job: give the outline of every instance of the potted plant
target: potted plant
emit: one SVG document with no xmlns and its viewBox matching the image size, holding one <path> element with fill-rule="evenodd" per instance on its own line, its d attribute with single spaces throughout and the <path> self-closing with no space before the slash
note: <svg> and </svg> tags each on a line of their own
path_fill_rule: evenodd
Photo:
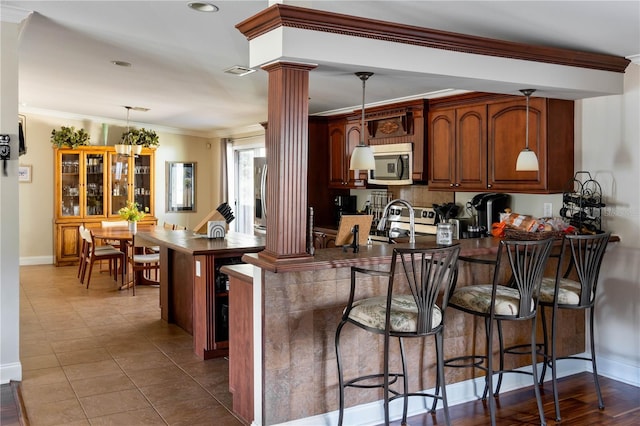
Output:
<svg viewBox="0 0 640 426">
<path fill-rule="evenodd" d="M 128 201 L 126 206 L 122 207 L 118 211 L 119 216 L 124 220 L 127 220 L 129 224 L 129 230 L 132 232 L 136 232 L 137 228 L 137 222 L 143 219 L 149 211 L 149 207 L 145 207 L 143 211 L 138 203 L 134 202 Z"/>
<path fill-rule="evenodd" d="M 60 130 L 53 129 L 51 133 L 51 142 L 55 147 L 60 148 L 66 147 L 75 148 L 82 146 L 89 145 L 90 136 L 82 127 L 79 131 L 72 126 L 70 127 L 62 126 Z"/>
<path fill-rule="evenodd" d="M 159 138 L 155 131 L 142 128 L 138 130 L 138 135 L 137 144 L 147 148 L 156 148 L 159 144 Z"/>
<path fill-rule="evenodd" d="M 159 138 L 155 131 L 142 128 L 139 129 L 131 129 L 123 133 L 122 138 L 122 144 L 136 146 L 151 148 L 156 148 L 159 144 Z"/>
</svg>

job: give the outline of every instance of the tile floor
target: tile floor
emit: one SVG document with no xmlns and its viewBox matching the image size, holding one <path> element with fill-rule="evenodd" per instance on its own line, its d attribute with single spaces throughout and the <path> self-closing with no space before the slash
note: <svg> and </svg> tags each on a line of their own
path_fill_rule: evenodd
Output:
<svg viewBox="0 0 640 426">
<path fill-rule="evenodd" d="M 135 297 L 126 291 L 119 291 L 107 272 L 98 273 L 94 268 L 91 286 L 87 291 L 76 278 L 77 266 L 55 267 L 51 265 L 21 266 L 20 330 L 21 358 L 23 370 L 22 393 L 31 426 L 68 425 L 201 425 L 234 426 L 243 424 L 228 409 L 231 405 L 231 395 L 228 391 L 228 362 L 223 358 L 201 361 L 192 353 L 192 337 L 175 325 L 168 324 L 160 319 L 158 288 L 138 286 Z"/>
</svg>

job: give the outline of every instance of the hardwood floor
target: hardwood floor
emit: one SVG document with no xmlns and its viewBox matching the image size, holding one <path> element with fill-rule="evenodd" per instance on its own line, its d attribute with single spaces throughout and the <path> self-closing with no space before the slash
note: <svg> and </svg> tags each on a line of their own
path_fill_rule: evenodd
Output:
<svg viewBox="0 0 640 426">
<path fill-rule="evenodd" d="M 578 426 L 590 425 L 613 426 L 640 426 L 640 388 L 604 377 L 599 377 L 605 405 L 605 410 L 599 410 L 593 379 L 591 373 L 581 373 L 558 380 L 562 420 L 559 424 L 555 422 L 555 413 L 551 383 L 546 381 L 542 394 L 547 425 Z M 529 387 L 501 394 L 497 401 L 497 425 L 505 426 L 540 425 L 533 388 Z M 478 400 L 450 407 L 451 424 L 457 426 L 483 426 L 490 423 L 488 407 L 488 402 Z M 438 410 L 436 415 L 427 414 L 407 419 L 410 426 L 444 425 L 442 410 Z M 400 425 L 400 421 L 390 423 L 394 426 Z"/>
<path fill-rule="evenodd" d="M 22 397 L 25 406 L 23 423 L 34 426 L 67 425 L 180 425 L 241 426 L 242 422 L 230 413 L 231 399 L 228 389 L 228 363 L 223 358 L 201 361 L 193 356 L 192 338 L 176 326 L 161 322 L 159 314 L 157 288 L 140 288 L 134 297 L 125 291 L 120 291 L 108 274 L 97 274 L 89 290 L 79 284 L 76 275 L 77 267 L 42 266 L 21 267 L 21 360 L 23 368 Z M 562 426 L 603 425 L 627 426 L 640 425 L 640 388 L 602 377 L 601 382 L 606 409 L 598 410 L 592 377 L 588 372 L 560 379 Z M 539 424 L 532 387 L 502 394 L 499 399 L 497 417 L 499 426 Z M 452 424 L 456 426 L 483 426 L 489 423 L 488 408 L 479 400 L 450 407 Z M 2 426 L 19 425 L 18 414 L 12 400 L 16 394 L 2 385 Z M 444 425 L 444 418 L 440 409 L 436 415 L 427 414 L 408 419 L 411 426 Z M 543 390 L 544 407 L 548 425 L 556 425 L 550 383 L 546 383 Z"/>
</svg>

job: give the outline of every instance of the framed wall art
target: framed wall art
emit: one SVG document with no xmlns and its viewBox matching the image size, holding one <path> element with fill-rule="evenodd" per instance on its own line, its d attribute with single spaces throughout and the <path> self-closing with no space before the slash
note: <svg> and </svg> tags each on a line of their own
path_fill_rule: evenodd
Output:
<svg viewBox="0 0 640 426">
<path fill-rule="evenodd" d="M 18 178 L 19 182 L 29 183 L 32 182 L 32 166 L 30 165 L 20 165 L 18 169 Z"/>
</svg>

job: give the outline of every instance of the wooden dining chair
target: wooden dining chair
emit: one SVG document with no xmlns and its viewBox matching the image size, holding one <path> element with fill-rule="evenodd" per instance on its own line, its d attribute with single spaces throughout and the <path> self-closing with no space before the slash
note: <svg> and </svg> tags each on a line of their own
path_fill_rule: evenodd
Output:
<svg viewBox="0 0 640 426">
<path fill-rule="evenodd" d="M 129 263 L 131 267 L 132 275 L 132 281 L 133 294 L 135 297 L 136 281 L 138 276 L 142 273 L 153 271 L 156 273 L 155 277 L 157 281 L 157 273 L 160 267 L 160 255 L 158 252 L 148 251 L 149 247 L 138 242 L 141 240 L 135 238 L 135 234 L 133 234 L 132 247 L 129 257 Z"/>
<path fill-rule="evenodd" d="M 113 261 L 114 267 L 114 279 L 117 283 L 118 271 L 120 271 L 121 281 L 124 285 L 124 278 L 126 267 L 125 262 L 126 260 L 125 255 L 122 251 L 110 246 L 106 246 L 100 249 L 96 246 L 94 236 L 92 230 L 85 229 L 84 233 L 87 243 L 87 253 L 85 261 L 88 265 L 88 272 L 86 288 L 89 288 L 93 266 L 95 262 L 99 262 L 103 260 Z M 118 265 L 118 261 L 120 261 L 120 265 Z M 84 273 L 82 278 L 84 279 Z"/>
<path fill-rule="evenodd" d="M 77 277 L 79 280 L 84 271 L 84 266 L 86 266 L 86 248 L 87 242 L 84 236 L 85 229 L 84 225 L 80 225 L 78 229 L 78 235 L 80 240 L 79 242 L 80 244 L 79 257 L 80 258 L 77 273 Z"/>
</svg>

